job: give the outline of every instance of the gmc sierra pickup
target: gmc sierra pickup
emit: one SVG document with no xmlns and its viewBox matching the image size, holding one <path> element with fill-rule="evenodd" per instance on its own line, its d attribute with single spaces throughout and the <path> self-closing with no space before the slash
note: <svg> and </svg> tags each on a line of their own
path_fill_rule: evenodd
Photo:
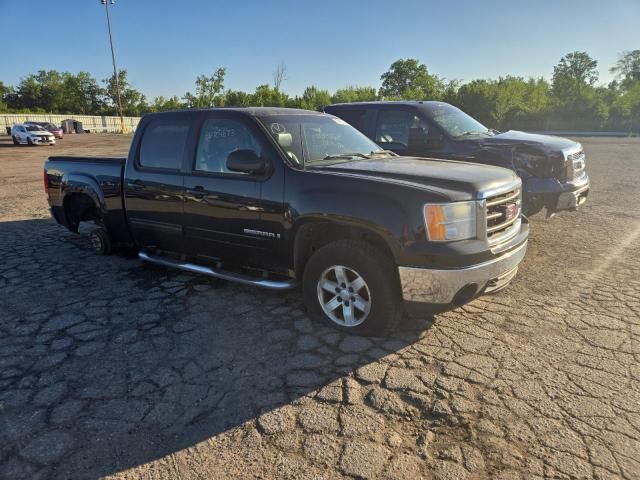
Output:
<svg viewBox="0 0 640 480">
<path fill-rule="evenodd" d="M 384 148 L 402 155 L 443 158 L 500 166 L 514 170 L 523 180 L 523 213 L 529 217 L 545 208 L 548 217 L 561 210 L 575 210 L 586 201 L 590 186 L 589 178 L 585 169 L 585 156 L 581 144 L 564 138 L 515 131 L 499 132 L 488 128 L 457 108 L 444 102 L 426 101 L 404 101 L 400 102 L 377 102 L 338 104 L 325 107 L 324 111 L 347 121 Z"/>
<path fill-rule="evenodd" d="M 322 113 L 290 109 L 264 108 L 218 109 L 155 113 L 142 118 L 126 158 L 51 157 L 45 162 L 44 183 L 54 219 L 76 233 L 81 222 L 93 222 L 97 225 L 90 235 L 94 250 L 105 255 L 117 244 L 135 247 L 141 260 L 275 290 L 290 289 L 301 283 L 304 302 L 311 313 L 337 327 L 356 333 L 381 334 L 392 330 L 404 311 L 426 305 L 440 309 L 460 305 L 479 295 L 501 289 L 512 280 L 527 248 L 528 225 L 520 210 L 521 182 L 514 172 L 502 168 L 442 160 L 422 160 L 399 156 L 384 150 L 341 119 Z"/>
</svg>

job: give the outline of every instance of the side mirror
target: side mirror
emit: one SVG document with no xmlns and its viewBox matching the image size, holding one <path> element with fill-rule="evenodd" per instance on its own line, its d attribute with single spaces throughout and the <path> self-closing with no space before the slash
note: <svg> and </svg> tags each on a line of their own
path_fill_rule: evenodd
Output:
<svg viewBox="0 0 640 480">
<path fill-rule="evenodd" d="M 268 166 L 268 162 L 258 156 L 256 152 L 252 150 L 235 150 L 229 154 L 226 164 L 228 170 L 235 172 L 258 175 L 265 173 Z"/>
</svg>

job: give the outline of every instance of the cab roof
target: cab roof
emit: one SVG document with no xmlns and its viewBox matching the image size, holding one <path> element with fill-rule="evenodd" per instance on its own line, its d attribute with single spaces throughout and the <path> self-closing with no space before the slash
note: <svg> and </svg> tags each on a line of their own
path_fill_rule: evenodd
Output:
<svg viewBox="0 0 640 480">
<path fill-rule="evenodd" d="M 264 116 L 287 115 L 307 115 L 324 116 L 328 115 L 327 113 L 303 109 L 280 107 L 216 107 L 212 108 L 188 109 L 164 112 L 155 112 L 148 115 L 160 115 L 182 113 L 220 111 L 235 111 L 250 116 Z"/>
<path fill-rule="evenodd" d="M 400 100 L 396 101 L 366 101 L 360 102 L 338 103 L 329 105 L 324 108 L 337 107 L 354 107 L 373 106 L 396 105 L 429 106 L 433 106 L 443 104 L 450 105 L 445 102 L 429 100 Z"/>
</svg>

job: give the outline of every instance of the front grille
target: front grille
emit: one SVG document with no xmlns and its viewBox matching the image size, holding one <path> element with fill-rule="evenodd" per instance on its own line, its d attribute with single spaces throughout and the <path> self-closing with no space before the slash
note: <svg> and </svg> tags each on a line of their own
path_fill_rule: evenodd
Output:
<svg viewBox="0 0 640 480">
<path fill-rule="evenodd" d="M 585 156 L 584 151 L 581 149 L 573 153 L 566 155 L 566 179 L 569 181 L 575 180 L 581 177 L 585 170 Z"/>
<path fill-rule="evenodd" d="M 518 233 L 521 223 L 521 189 L 518 187 L 503 193 L 486 198 L 485 206 L 486 218 L 486 232 L 488 243 L 493 244 L 507 240 Z"/>
</svg>

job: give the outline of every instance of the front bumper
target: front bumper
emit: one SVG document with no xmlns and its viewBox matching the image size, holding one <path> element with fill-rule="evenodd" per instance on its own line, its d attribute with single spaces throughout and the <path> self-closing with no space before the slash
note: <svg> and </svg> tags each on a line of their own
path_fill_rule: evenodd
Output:
<svg viewBox="0 0 640 480">
<path fill-rule="evenodd" d="M 49 137 L 32 137 L 31 139 L 34 144 L 39 145 L 55 145 L 55 140 L 53 136 Z"/>
<path fill-rule="evenodd" d="M 466 267 L 440 270 L 424 268 L 406 267 L 402 266 L 398 268 L 403 297 L 406 302 L 446 305 L 459 305 L 463 304 L 480 294 L 495 292 L 505 287 L 517 273 L 518 266 L 525 256 L 527 245 L 526 239 L 515 248 L 499 257 L 483 263 Z"/>
<path fill-rule="evenodd" d="M 525 215 L 533 215 L 543 207 L 551 214 L 561 211 L 570 210 L 575 210 L 585 202 L 589 193 L 590 187 L 590 179 L 585 171 L 579 178 L 565 182 L 561 182 L 554 178 L 529 178 L 523 181 L 524 192 L 523 199 L 525 206 L 524 211 Z"/>
<path fill-rule="evenodd" d="M 570 210 L 575 210 L 585 202 L 589 193 L 590 185 L 589 176 L 585 173 L 580 178 L 565 184 L 567 189 L 558 195 L 555 207 L 555 211 Z"/>
</svg>

